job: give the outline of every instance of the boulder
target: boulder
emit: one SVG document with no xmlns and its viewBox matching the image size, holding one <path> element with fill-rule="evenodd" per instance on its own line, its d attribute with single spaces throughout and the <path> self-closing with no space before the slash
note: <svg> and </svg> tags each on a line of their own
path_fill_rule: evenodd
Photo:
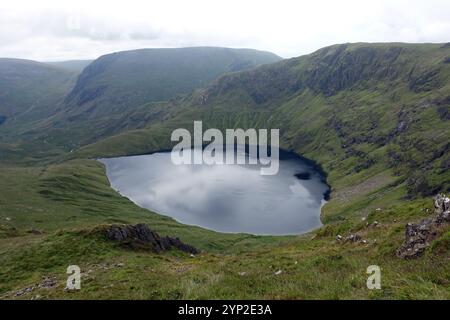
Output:
<svg viewBox="0 0 450 320">
<path fill-rule="evenodd" d="M 437 215 L 436 219 L 441 223 L 446 222 L 450 222 L 450 199 L 443 194 L 438 194 L 440 195 L 437 195 L 434 202 L 435 212 Z"/>
<path fill-rule="evenodd" d="M 28 232 L 34 235 L 41 235 L 42 233 L 42 232 L 38 230 L 33 228 L 34 229 L 29 230 Z"/>
<path fill-rule="evenodd" d="M 345 238 L 345 242 L 352 242 L 357 243 L 362 241 L 362 239 L 360 235 L 356 234 L 351 234 Z"/>
<path fill-rule="evenodd" d="M 336 241 L 342 243 L 349 243 L 347 242 L 354 243 L 362 243 L 366 244 L 367 242 L 367 241 L 363 239 L 360 235 L 356 234 L 349 234 L 348 236 L 344 237 L 341 235 L 337 235 L 336 237 Z"/>
</svg>

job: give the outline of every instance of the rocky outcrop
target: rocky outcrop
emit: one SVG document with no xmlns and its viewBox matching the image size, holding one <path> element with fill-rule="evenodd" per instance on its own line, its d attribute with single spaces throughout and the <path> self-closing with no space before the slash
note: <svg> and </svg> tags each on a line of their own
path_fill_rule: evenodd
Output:
<svg viewBox="0 0 450 320">
<path fill-rule="evenodd" d="M 125 246 L 135 249 L 151 249 L 156 252 L 168 251 L 173 248 L 192 254 L 196 254 L 200 251 L 193 246 L 183 243 L 179 238 L 167 237 L 162 237 L 152 230 L 145 224 L 138 224 L 134 225 L 111 225 L 103 229 L 103 232 L 108 240 L 119 242 Z"/>
<path fill-rule="evenodd" d="M 439 194 L 435 199 L 434 205 L 437 216 L 436 218 L 437 222 L 441 223 L 446 222 L 450 222 L 450 199 L 443 194 Z"/>
<path fill-rule="evenodd" d="M 21 289 L 15 292 L 15 296 L 17 297 L 25 295 L 30 293 L 37 289 L 49 289 L 54 288 L 58 286 L 58 282 L 55 276 L 45 276 L 40 283 Z"/>
<path fill-rule="evenodd" d="M 336 241 L 339 243 L 358 243 L 367 244 L 368 242 L 368 241 L 363 239 L 360 235 L 356 234 L 349 234 L 348 236 L 344 237 L 343 236 L 338 234 L 336 237 Z"/>
<path fill-rule="evenodd" d="M 409 223 L 406 225 L 405 236 L 405 241 L 396 253 L 399 258 L 410 259 L 417 258 L 423 255 L 426 249 L 431 243 L 439 235 L 441 228 L 445 225 L 450 223 L 450 199 L 443 194 L 439 194 L 435 198 L 434 204 L 436 217 L 425 219 L 418 224 Z"/>
<path fill-rule="evenodd" d="M 36 229 L 32 228 L 34 229 L 29 230 L 28 233 L 35 235 L 41 235 L 42 233 L 43 232 Z"/>
</svg>

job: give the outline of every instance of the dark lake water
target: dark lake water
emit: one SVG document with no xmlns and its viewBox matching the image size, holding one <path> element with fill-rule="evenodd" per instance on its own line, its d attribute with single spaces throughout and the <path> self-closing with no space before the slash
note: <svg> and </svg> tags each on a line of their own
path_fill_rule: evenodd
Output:
<svg viewBox="0 0 450 320">
<path fill-rule="evenodd" d="M 169 151 L 147 155 L 100 159 L 106 166 L 108 177 L 113 188 L 140 206 L 171 217 L 182 223 L 199 226 L 216 231 L 225 232 L 276 235 L 301 234 L 321 226 L 320 209 L 325 202 L 324 195 L 329 189 L 319 171 L 312 165 L 301 158 L 292 155 L 281 157 L 278 174 L 272 176 L 260 174 L 260 165 L 173 165 Z"/>
</svg>

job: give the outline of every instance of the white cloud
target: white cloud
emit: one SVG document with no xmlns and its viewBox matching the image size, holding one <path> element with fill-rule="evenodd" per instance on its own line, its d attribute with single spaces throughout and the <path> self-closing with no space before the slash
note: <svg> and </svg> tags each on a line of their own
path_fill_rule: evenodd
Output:
<svg viewBox="0 0 450 320">
<path fill-rule="evenodd" d="M 450 4 L 448 0 L 380 1 L 344 0 L 340 1 L 312 0 L 308 1 L 280 0 L 267 1 L 235 0 L 220 1 L 196 0 L 191 1 L 177 0 L 144 1 L 130 0 L 123 2 L 85 0 L 55 1 L 32 1 L 15 0 L 0 3 L 0 56 L 18 57 L 39 60 L 59 60 L 97 57 L 102 54 L 116 51 L 146 47 L 172 47 L 209 45 L 214 46 L 247 47 L 271 51 L 285 57 L 289 57 L 309 53 L 324 46 L 338 43 L 363 41 L 368 42 L 388 42 L 392 41 L 415 42 L 448 42 L 450 33 Z"/>
</svg>

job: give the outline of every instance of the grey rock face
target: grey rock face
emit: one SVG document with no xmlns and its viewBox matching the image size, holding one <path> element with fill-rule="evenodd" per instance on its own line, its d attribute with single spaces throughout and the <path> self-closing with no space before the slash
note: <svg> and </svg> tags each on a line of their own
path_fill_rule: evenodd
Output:
<svg viewBox="0 0 450 320">
<path fill-rule="evenodd" d="M 15 292 L 16 297 L 25 295 L 26 294 L 30 293 L 37 289 L 41 288 L 50 289 L 54 288 L 58 286 L 58 282 L 55 276 L 45 276 L 40 283 L 24 288 Z"/>
<path fill-rule="evenodd" d="M 168 237 L 169 236 L 163 237 L 159 236 L 156 232 L 152 231 L 146 224 L 137 224 L 135 225 L 112 225 L 106 228 L 105 233 L 107 239 L 114 241 L 120 242 L 125 245 L 137 249 L 145 249 L 150 247 L 157 252 L 167 251 L 173 248 L 175 248 L 184 252 L 195 254 L 199 253 L 199 250 L 192 246 L 184 243 L 178 238 Z"/>
<path fill-rule="evenodd" d="M 436 215 L 437 213 L 437 220 L 441 221 L 442 222 L 447 221 L 445 222 L 450 222 L 450 199 L 443 194 L 440 194 L 436 196 L 434 204 Z"/>
<path fill-rule="evenodd" d="M 434 204 L 436 217 L 422 220 L 419 224 L 408 223 L 405 228 L 405 241 L 396 253 L 399 258 L 410 259 L 417 258 L 423 255 L 426 249 L 430 244 L 439 234 L 439 229 L 445 224 L 450 223 L 450 199 L 443 194 L 439 194 L 435 197 Z"/>
</svg>

